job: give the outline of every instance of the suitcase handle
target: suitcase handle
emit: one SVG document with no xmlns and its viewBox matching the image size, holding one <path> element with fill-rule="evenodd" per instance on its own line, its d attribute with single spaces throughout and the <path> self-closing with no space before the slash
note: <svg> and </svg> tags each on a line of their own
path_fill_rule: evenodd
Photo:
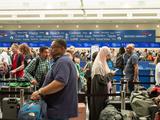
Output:
<svg viewBox="0 0 160 120">
<path fill-rule="evenodd" d="M 17 99 L 13 98 L 11 98 L 8 100 L 8 104 L 13 104 L 17 103 Z"/>
<path fill-rule="evenodd" d="M 10 109 L 14 109 L 14 106 L 10 106 Z"/>
</svg>

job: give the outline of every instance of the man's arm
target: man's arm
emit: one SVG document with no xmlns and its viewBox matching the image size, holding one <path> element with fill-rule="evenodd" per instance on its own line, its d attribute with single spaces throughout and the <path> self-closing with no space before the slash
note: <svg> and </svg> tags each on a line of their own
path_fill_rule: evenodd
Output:
<svg viewBox="0 0 160 120">
<path fill-rule="evenodd" d="M 25 69 L 24 72 L 24 74 L 25 72 L 24 77 L 31 81 L 32 80 L 34 80 L 34 78 L 31 74 L 31 72 L 32 74 L 35 69 L 36 63 L 36 59 L 33 59 Z"/>
<path fill-rule="evenodd" d="M 17 71 L 15 72 L 20 71 L 24 69 L 24 63 L 22 63 L 22 65 L 15 69 L 13 70 Z"/>
<path fill-rule="evenodd" d="M 59 67 L 56 67 L 56 72 L 55 72 L 56 74 L 54 78 L 56 80 L 54 80 L 50 83 L 44 87 L 39 89 L 39 90 L 34 92 L 31 97 L 31 99 L 37 99 L 41 96 L 38 95 L 47 95 L 56 93 L 62 90 L 68 83 L 70 72 L 70 68 L 67 63 L 63 62 L 61 64 L 60 62 L 57 66 Z"/>
<path fill-rule="evenodd" d="M 40 89 L 40 92 L 43 94 L 41 95 L 45 95 L 52 94 L 58 92 L 64 88 L 66 84 L 67 86 L 68 82 L 68 81 L 70 73 L 70 69 L 67 63 L 63 62 L 61 64 L 60 62 L 57 68 L 56 75 L 54 78 L 55 80 L 54 79 L 51 83 L 44 87 Z"/>
<path fill-rule="evenodd" d="M 31 98 L 31 99 L 35 100 L 40 99 L 41 96 L 52 94 L 56 93 L 60 91 L 64 88 L 65 84 L 64 83 L 57 80 L 53 80 L 50 84 L 44 87 L 39 89 L 39 90 L 32 93 Z"/>
<path fill-rule="evenodd" d="M 40 88 L 38 92 L 40 93 L 38 94 L 47 95 L 59 92 L 60 91 L 64 88 L 65 84 L 64 83 L 57 80 L 52 81 L 49 85 L 48 85 L 42 88 Z"/>
<path fill-rule="evenodd" d="M 10 71 L 11 74 L 13 74 L 24 69 L 24 64 L 22 64 L 22 65 L 15 69 Z"/>
<path fill-rule="evenodd" d="M 134 64 L 134 80 L 132 81 L 137 82 L 138 78 L 138 64 Z"/>
</svg>

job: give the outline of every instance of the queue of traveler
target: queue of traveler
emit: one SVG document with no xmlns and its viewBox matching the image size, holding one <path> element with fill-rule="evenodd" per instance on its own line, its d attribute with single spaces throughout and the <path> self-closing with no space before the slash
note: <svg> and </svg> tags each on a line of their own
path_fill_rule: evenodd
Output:
<svg viewBox="0 0 160 120">
<path fill-rule="evenodd" d="M 121 69 L 122 73 L 128 81 L 128 87 L 130 93 L 134 90 L 134 82 L 138 82 L 138 63 L 140 59 L 147 59 L 151 60 L 151 54 L 144 51 L 147 55 L 142 57 L 142 53 L 135 51 L 135 47 L 134 44 L 129 44 L 124 48 L 120 48 L 118 53 L 116 54 L 115 50 L 105 46 L 98 51 L 90 55 L 89 51 L 84 51 L 82 52 L 76 51 L 75 47 L 72 46 L 68 48 L 65 40 L 60 39 L 52 41 L 51 48 L 45 47 L 39 47 L 39 53 L 37 53 L 26 44 L 19 44 L 13 43 L 11 47 L 12 54 L 7 50 L 3 50 L 0 56 L 0 75 L 1 79 L 5 74 L 5 77 L 14 77 L 18 79 L 23 78 L 31 82 L 31 84 L 36 85 L 38 89 L 32 94 L 31 98 L 35 100 L 43 96 L 44 99 L 47 104 L 47 112 L 48 120 L 67 120 L 71 117 L 77 116 L 77 111 L 78 93 L 84 91 L 88 94 L 93 94 L 94 96 L 88 97 L 89 117 L 90 120 L 98 120 L 100 113 L 105 106 L 104 105 L 107 98 L 108 100 L 108 96 L 95 97 L 96 95 L 100 95 L 108 93 L 111 93 L 112 87 L 112 83 L 113 77 L 116 73 L 115 68 Z M 156 69 L 156 84 L 159 84 L 160 79 L 159 70 L 160 53 L 157 53 L 157 58 L 155 52 L 155 59 L 153 56 L 153 60 L 157 64 Z M 85 59 L 87 62 L 84 68 L 81 68 L 80 63 L 81 58 Z M 91 60 L 89 61 L 90 56 L 92 56 Z"/>
</svg>

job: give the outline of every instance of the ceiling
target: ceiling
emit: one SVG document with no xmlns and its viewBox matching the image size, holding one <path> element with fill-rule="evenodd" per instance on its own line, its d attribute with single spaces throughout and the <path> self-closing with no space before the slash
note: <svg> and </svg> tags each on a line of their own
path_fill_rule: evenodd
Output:
<svg viewBox="0 0 160 120">
<path fill-rule="evenodd" d="M 12 10 L 17 9 L 83 9 L 105 9 L 122 8 L 120 9 L 129 8 L 141 8 L 139 9 L 146 8 L 159 8 L 160 6 L 160 1 L 158 0 L 1 0 L 0 3 L 0 9 L 3 10 L 8 9 Z"/>
<path fill-rule="evenodd" d="M 0 0 L 0 24 L 58 24 L 56 23 L 63 24 L 72 24 L 77 23 L 82 24 L 87 23 L 85 24 L 104 23 L 110 24 L 115 23 L 159 23 L 160 21 L 160 0 Z"/>
</svg>

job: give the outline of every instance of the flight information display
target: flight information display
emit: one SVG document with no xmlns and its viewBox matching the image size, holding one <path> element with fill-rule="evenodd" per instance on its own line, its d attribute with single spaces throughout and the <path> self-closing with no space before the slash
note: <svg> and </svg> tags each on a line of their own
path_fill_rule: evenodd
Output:
<svg viewBox="0 0 160 120">
<path fill-rule="evenodd" d="M 17 43 L 23 43 L 23 42 L 27 43 L 32 47 L 37 47 L 42 46 L 44 45 L 49 46 L 51 42 L 52 41 L 56 39 L 64 39 L 67 41 L 68 45 L 73 45 L 79 47 L 89 47 L 93 45 L 94 44 L 101 44 L 98 46 L 106 45 L 104 44 L 109 44 L 109 46 L 117 47 L 122 46 L 126 43 L 130 42 L 133 43 L 141 43 L 150 44 L 150 42 L 154 43 L 155 41 L 155 30 L 0 30 L 0 46 L 3 47 L 4 47 L 16 42 Z"/>
</svg>

